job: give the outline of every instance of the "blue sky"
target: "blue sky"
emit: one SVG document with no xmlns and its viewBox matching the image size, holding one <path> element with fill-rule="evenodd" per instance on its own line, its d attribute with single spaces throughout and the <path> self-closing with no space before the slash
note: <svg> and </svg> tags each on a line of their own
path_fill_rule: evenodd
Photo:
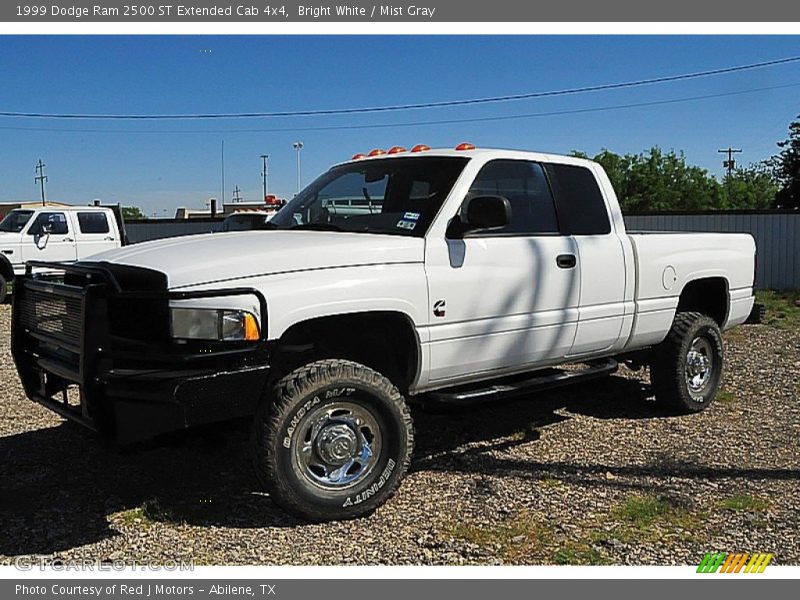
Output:
<svg viewBox="0 0 800 600">
<path fill-rule="evenodd" d="M 458 99 L 577 87 L 671 75 L 770 60 L 800 54 L 799 36 L 658 36 L 530 37 L 506 36 L 225 36 L 70 36 L 36 37 L 5 36 L 0 39 L 0 110 L 81 113 L 173 113 L 269 111 L 355 107 Z M 210 196 L 220 197 L 220 145 L 225 140 L 227 199 L 237 184 L 248 201 L 260 197 L 260 153 L 270 154 L 270 191 L 290 197 L 295 187 L 294 140 L 303 140 L 303 179 L 305 184 L 331 164 L 372 148 L 420 143 L 447 147 L 466 140 L 480 145 L 560 152 L 578 149 L 593 153 L 605 147 L 617 152 L 638 152 L 655 145 L 685 151 L 689 160 L 719 174 L 722 170 L 717 149 L 731 145 L 744 149 L 741 162 L 758 161 L 776 152 L 775 141 L 785 138 L 789 122 L 800 112 L 800 87 L 674 104 L 612 111 L 490 122 L 325 131 L 300 131 L 303 127 L 384 124 L 569 110 L 688 97 L 800 82 L 800 62 L 782 66 L 663 85 L 499 104 L 372 115 L 245 120 L 128 123 L 0 118 L 0 201 L 38 198 L 33 166 L 40 157 L 47 163 L 48 198 L 78 204 L 94 199 L 138 205 L 149 214 L 172 215 L 177 206 L 201 207 Z M 294 129 L 290 131 L 232 132 L 228 129 Z M 72 131 L 30 131 L 10 128 L 59 129 Z M 114 130 L 100 133 L 75 129 Z"/>
</svg>

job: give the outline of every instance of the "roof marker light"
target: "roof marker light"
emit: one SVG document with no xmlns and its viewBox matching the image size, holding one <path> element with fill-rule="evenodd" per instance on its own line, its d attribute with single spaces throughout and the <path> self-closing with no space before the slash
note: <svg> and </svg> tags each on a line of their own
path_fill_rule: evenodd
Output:
<svg viewBox="0 0 800 600">
<path fill-rule="evenodd" d="M 460 151 L 474 150 L 475 149 L 475 145 L 470 143 L 464 142 L 462 142 L 455 147 L 455 150 Z"/>
<path fill-rule="evenodd" d="M 405 152 L 408 150 L 404 147 L 400 146 L 395 146 L 390 149 L 389 149 L 387 153 L 391 155 L 394 154 L 403 153 L 401 152 Z"/>
<path fill-rule="evenodd" d="M 419 145 L 415 145 L 412 149 L 411 152 L 421 152 L 430 150 L 430 147 L 424 144 L 417 144 Z"/>
<path fill-rule="evenodd" d="M 354 154 L 351 160 L 357 160 L 361 159 L 366 158 L 366 155 L 362 153 L 356 153 L 358 154 Z"/>
<path fill-rule="evenodd" d="M 385 152 L 381 149 L 376 148 L 369 152 L 368 156 L 372 157 L 376 156 L 380 156 L 385 154 Z"/>
</svg>

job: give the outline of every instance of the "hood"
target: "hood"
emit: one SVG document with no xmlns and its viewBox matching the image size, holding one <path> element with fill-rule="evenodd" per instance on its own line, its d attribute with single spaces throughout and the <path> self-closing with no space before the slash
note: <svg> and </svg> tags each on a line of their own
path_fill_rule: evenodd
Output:
<svg viewBox="0 0 800 600">
<path fill-rule="evenodd" d="M 6 232 L 0 231 L 0 244 L 4 248 L 17 248 L 20 244 L 20 233 L 16 233 Z"/>
<path fill-rule="evenodd" d="M 337 267 L 416 262 L 422 262 L 424 257 L 424 240 L 417 238 L 378 234 L 305 231 L 254 231 L 197 235 L 159 240 L 132 245 L 100 253 L 83 262 L 102 261 L 156 270 L 165 273 L 171 289 L 227 280 L 231 280 L 279 273 Z"/>
</svg>

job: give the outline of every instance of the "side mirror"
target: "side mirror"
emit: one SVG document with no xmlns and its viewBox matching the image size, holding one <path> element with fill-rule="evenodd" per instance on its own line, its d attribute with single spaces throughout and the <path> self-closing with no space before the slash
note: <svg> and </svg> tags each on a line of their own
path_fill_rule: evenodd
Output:
<svg viewBox="0 0 800 600">
<path fill-rule="evenodd" d="M 508 199 L 501 196 L 476 196 L 469 200 L 466 207 L 466 218 L 467 224 L 470 229 L 494 229 L 501 228 L 507 225 L 511 218 L 511 207 Z"/>
<path fill-rule="evenodd" d="M 476 196 L 468 200 L 460 215 L 456 216 L 450 223 L 445 236 L 452 239 L 462 238 L 465 233 L 475 230 L 489 230 L 501 228 L 510 222 L 512 214 L 510 203 L 507 198 L 500 196 L 489 195 L 485 196 Z"/>
<path fill-rule="evenodd" d="M 457 239 L 462 237 L 466 233 L 473 230 L 488 230 L 502 228 L 510 222 L 512 213 L 510 204 L 507 198 L 500 196 L 490 196 L 476 196 L 468 200 L 465 208 L 462 212 L 463 216 L 458 216 L 452 220 L 448 228 L 447 237 Z"/>
</svg>

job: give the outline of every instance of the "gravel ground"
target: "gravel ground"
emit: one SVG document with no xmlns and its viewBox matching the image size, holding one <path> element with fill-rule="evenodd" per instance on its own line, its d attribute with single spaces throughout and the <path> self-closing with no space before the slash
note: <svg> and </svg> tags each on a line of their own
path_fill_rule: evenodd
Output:
<svg viewBox="0 0 800 600">
<path fill-rule="evenodd" d="M 69 560 L 184 561 L 206 564 L 697 564 L 707 550 L 773 552 L 776 564 L 800 564 L 800 331 L 745 325 L 726 335 L 728 360 L 724 388 L 712 409 L 695 416 L 670 416 L 653 405 L 645 373 L 623 371 L 605 380 L 492 407 L 447 414 L 416 411 L 417 449 L 412 469 L 395 498 L 367 519 L 310 526 L 285 515 L 256 489 L 245 452 L 246 424 L 231 424 L 182 433 L 141 448 L 119 452 L 103 448 L 89 434 L 25 399 L 8 353 L 9 306 L 0 306 L 0 563 L 10 563 L 18 555 L 44 555 Z"/>
</svg>

